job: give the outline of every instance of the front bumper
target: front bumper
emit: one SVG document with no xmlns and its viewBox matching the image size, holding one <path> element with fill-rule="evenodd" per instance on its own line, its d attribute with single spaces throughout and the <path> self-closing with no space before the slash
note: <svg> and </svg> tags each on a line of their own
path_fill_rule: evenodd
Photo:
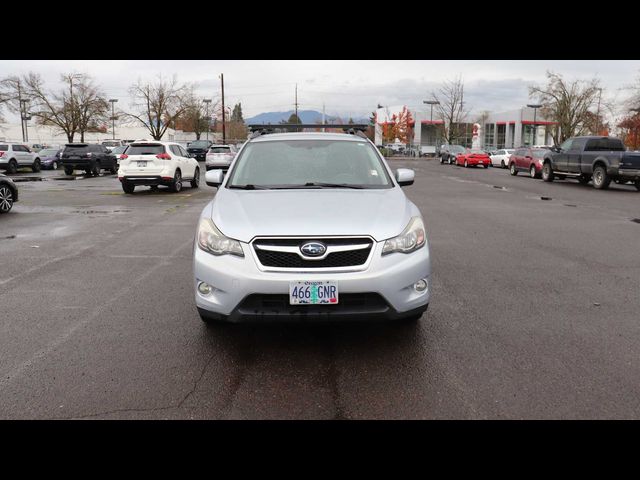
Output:
<svg viewBox="0 0 640 480">
<path fill-rule="evenodd" d="M 382 257 L 381 253 L 384 242 L 376 242 L 369 266 L 364 271 L 340 272 L 289 272 L 260 270 L 250 245 L 243 243 L 244 258 L 231 255 L 215 256 L 201 250 L 194 244 L 194 287 L 196 306 L 203 317 L 236 322 L 247 321 L 292 320 L 397 319 L 418 314 L 426 310 L 430 300 L 431 280 L 430 275 L 431 271 L 428 245 L 410 254 L 395 253 Z M 322 305 L 288 306 L 289 282 L 306 280 L 329 280 L 337 282 L 339 303 L 341 295 L 378 294 L 385 305 L 374 302 L 373 306 L 351 307 L 346 303 L 332 310 L 333 305 Z M 253 294 L 277 295 L 281 303 L 258 306 L 254 303 L 247 306 L 246 300 Z M 205 282 L 214 288 L 212 292 L 204 296 L 196 289 L 200 282 Z M 423 292 L 416 292 L 414 285 L 419 279 L 427 279 L 430 286 Z M 286 296 L 286 301 L 282 302 L 282 296 Z"/>
</svg>

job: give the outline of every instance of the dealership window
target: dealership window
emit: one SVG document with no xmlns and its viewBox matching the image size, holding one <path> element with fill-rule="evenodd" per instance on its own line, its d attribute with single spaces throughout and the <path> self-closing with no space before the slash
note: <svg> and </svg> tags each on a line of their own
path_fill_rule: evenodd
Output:
<svg viewBox="0 0 640 480">
<path fill-rule="evenodd" d="M 523 125 L 522 136 L 523 141 L 523 145 L 527 146 L 531 146 L 535 144 L 534 133 L 536 128 L 532 125 Z"/>
<path fill-rule="evenodd" d="M 504 149 L 506 145 L 505 146 L 506 138 L 506 125 L 497 125 L 496 134 L 496 148 L 500 149 Z"/>
<path fill-rule="evenodd" d="M 485 124 L 484 147 L 487 148 L 492 148 L 496 145 L 494 145 L 495 133 L 495 124 Z"/>
</svg>

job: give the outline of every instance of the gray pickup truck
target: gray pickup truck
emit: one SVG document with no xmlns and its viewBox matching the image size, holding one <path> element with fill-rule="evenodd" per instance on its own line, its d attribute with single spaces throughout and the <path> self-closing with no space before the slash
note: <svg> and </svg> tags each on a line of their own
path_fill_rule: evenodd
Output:
<svg viewBox="0 0 640 480">
<path fill-rule="evenodd" d="M 542 177 L 544 181 L 551 182 L 555 179 L 576 178 L 581 184 L 586 184 L 592 179 L 595 189 L 606 189 L 612 180 L 618 183 L 633 183 L 640 192 L 640 152 L 627 152 L 622 140 L 612 137 L 586 136 L 569 138 L 559 146 L 555 146 L 546 152 L 543 158 Z"/>
</svg>

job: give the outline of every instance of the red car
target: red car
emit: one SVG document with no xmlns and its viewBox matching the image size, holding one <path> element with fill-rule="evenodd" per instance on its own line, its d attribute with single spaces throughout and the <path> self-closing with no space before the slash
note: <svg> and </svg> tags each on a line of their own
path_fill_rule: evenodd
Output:
<svg viewBox="0 0 640 480">
<path fill-rule="evenodd" d="M 456 166 L 463 166 L 467 168 L 471 166 L 484 166 L 484 168 L 488 168 L 490 166 L 491 162 L 490 158 L 488 154 L 482 150 L 478 149 L 467 149 L 466 152 L 458 154 L 456 158 Z"/>
<path fill-rule="evenodd" d="M 509 159 L 509 167 L 511 175 L 516 175 L 520 172 L 527 172 L 531 178 L 541 178 L 543 155 L 548 150 L 544 148 L 538 148 L 524 147 L 522 148 L 516 149 Z"/>
</svg>

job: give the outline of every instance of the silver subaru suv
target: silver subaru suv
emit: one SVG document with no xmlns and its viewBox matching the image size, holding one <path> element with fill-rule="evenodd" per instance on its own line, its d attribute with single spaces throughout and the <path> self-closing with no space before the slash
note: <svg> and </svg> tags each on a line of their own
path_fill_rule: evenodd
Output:
<svg viewBox="0 0 640 480">
<path fill-rule="evenodd" d="M 334 320 L 418 320 L 429 306 L 431 273 L 429 248 L 423 219 L 419 210 L 400 188 L 414 183 L 414 171 L 407 169 L 391 170 L 374 145 L 360 132 L 346 133 L 256 133 L 240 150 L 226 175 L 221 169 L 206 172 L 206 184 L 219 188 L 214 198 L 202 211 L 196 233 L 193 258 L 195 302 L 203 321 L 251 322 Z"/>
</svg>

